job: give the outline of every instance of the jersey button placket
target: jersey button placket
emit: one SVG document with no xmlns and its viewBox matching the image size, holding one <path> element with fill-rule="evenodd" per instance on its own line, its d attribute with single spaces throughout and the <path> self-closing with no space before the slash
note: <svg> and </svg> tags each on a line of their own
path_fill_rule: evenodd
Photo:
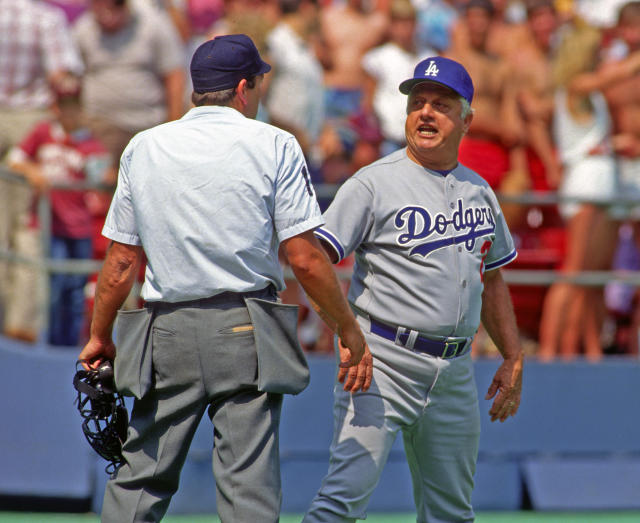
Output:
<svg viewBox="0 0 640 523">
<path fill-rule="evenodd" d="M 455 193 L 455 187 L 453 175 L 450 172 L 445 179 L 444 189 L 446 201 L 449 201 L 449 206 L 454 212 L 457 205 L 457 201 Z M 459 282 L 461 280 L 461 262 L 459 254 L 462 250 L 460 245 L 458 244 L 457 253 L 453 250 L 451 251 L 457 275 L 456 276 Z M 458 293 L 458 299 L 457 318 L 456 325 L 453 330 L 454 334 L 460 324 L 461 308 L 463 300 L 462 295 L 463 293 L 461 289 Z M 455 237 L 458 231 L 454 231 L 452 225 L 451 228 L 453 249 L 455 249 Z M 449 219 L 453 220 L 453 213 Z"/>
</svg>

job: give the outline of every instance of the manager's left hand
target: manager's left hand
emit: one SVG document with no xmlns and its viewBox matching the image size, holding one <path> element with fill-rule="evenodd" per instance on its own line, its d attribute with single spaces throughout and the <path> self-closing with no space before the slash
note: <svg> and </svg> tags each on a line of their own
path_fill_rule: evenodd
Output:
<svg viewBox="0 0 640 523">
<path fill-rule="evenodd" d="M 343 389 L 348 392 L 367 391 L 371 385 L 373 370 L 373 359 L 371 354 L 367 345 L 365 343 L 364 353 L 358 364 L 348 367 L 340 367 L 338 374 L 338 381 L 343 384 Z M 338 341 L 339 345 L 340 359 L 343 361 L 348 358 L 348 351 L 339 339 Z"/>
<path fill-rule="evenodd" d="M 514 416 L 517 412 L 520 404 L 522 387 L 523 355 L 520 350 L 517 355 L 512 358 L 505 359 L 495 374 L 492 382 L 485 397 L 486 401 L 496 397 L 489 412 L 492 422 L 499 419 L 502 423 L 510 416 Z"/>
</svg>

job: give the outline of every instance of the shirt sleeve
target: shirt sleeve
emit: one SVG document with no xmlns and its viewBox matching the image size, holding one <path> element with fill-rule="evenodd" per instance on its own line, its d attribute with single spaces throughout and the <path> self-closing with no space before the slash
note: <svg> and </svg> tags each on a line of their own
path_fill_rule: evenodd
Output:
<svg viewBox="0 0 640 523">
<path fill-rule="evenodd" d="M 318 205 L 308 169 L 300 146 L 294 138 L 290 137 L 284 144 L 283 153 L 280 159 L 276 183 L 274 213 L 275 228 L 280 242 L 314 228 L 324 223 L 320 209 Z"/>
<path fill-rule="evenodd" d="M 374 220 L 373 205 L 373 193 L 359 179 L 351 177 L 341 186 L 324 216 L 326 224 L 315 231 L 316 236 L 331 246 L 338 255 L 338 262 L 353 252 L 361 243 L 365 241 L 373 225 Z"/>
<path fill-rule="evenodd" d="M 130 245 L 141 245 L 141 241 L 139 237 L 138 232 L 134 209 L 132 203 L 130 183 L 130 169 L 131 157 L 133 153 L 131 142 L 124 151 L 120 161 L 120 165 L 116 190 L 109 209 L 102 232 L 103 236 L 118 242 Z"/>
<path fill-rule="evenodd" d="M 516 258 L 517 254 L 513 240 L 503 215 L 496 198 L 492 193 L 492 205 L 496 222 L 495 227 L 495 237 L 493 243 L 485 260 L 485 271 L 493 270 L 508 264 Z"/>
</svg>

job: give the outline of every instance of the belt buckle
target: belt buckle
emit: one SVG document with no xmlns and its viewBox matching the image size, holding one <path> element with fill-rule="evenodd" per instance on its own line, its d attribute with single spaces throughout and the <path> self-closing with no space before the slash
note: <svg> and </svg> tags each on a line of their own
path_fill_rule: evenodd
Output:
<svg viewBox="0 0 640 523">
<path fill-rule="evenodd" d="M 445 347 L 443 353 L 441 357 L 444 359 L 449 359 L 455 357 L 460 349 L 466 344 L 466 339 L 461 341 L 449 342 L 445 342 Z M 452 353 L 448 355 L 449 347 L 454 347 Z"/>
</svg>

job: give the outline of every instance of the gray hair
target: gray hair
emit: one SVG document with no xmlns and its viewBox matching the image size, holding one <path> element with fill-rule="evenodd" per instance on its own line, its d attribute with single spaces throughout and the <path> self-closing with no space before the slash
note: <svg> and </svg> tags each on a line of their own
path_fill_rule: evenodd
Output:
<svg viewBox="0 0 640 523">
<path fill-rule="evenodd" d="M 474 109 L 471 108 L 470 104 L 467 99 L 461 96 L 460 95 L 459 99 L 461 103 L 461 118 L 464 119 L 470 114 L 473 114 L 474 110 Z"/>
<path fill-rule="evenodd" d="M 236 87 L 227 89 L 200 93 L 193 91 L 191 96 L 191 100 L 194 106 L 228 106 L 236 93 Z M 253 76 L 245 79 L 247 80 L 247 87 L 251 89 L 255 88 L 257 80 L 257 76 Z"/>
<path fill-rule="evenodd" d="M 198 93 L 194 91 L 191 96 L 191 100 L 194 106 L 225 106 L 229 104 L 233 98 L 236 92 L 235 88 L 232 88 L 223 90 L 210 92 Z"/>
</svg>

